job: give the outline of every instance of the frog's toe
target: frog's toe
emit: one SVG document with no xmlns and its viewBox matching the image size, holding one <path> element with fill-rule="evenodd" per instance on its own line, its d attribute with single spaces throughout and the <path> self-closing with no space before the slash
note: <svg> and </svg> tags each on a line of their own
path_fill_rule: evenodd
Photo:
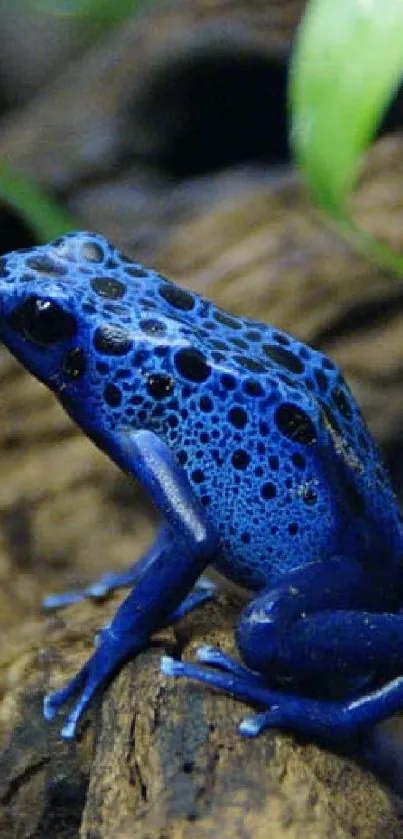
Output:
<svg viewBox="0 0 403 839">
<path fill-rule="evenodd" d="M 44 718 L 48 721 L 52 720 L 56 715 L 59 709 L 59 706 L 57 700 L 57 693 L 55 694 L 49 694 L 44 697 L 43 704 L 43 712 Z M 54 700 L 56 696 L 56 701 Z"/>
<path fill-rule="evenodd" d="M 259 674 L 254 673 L 227 654 L 223 653 L 219 648 L 209 645 L 202 645 L 196 651 L 195 657 L 196 661 L 204 664 L 232 674 L 247 681 L 263 685 L 264 683 L 264 677 Z"/>
<path fill-rule="evenodd" d="M 94 692 L 94 686 L 90 680 L 88 680 L 78 699 L 69 713 L 61 730 L 61 736 L 65 739 L 73 739 L 76 735 L 78 723 L 89 705 Z M 43 712 L 45 719 L 49 721 L 53 719 L 77 691 L 75 680 L 73 680 L 64 689 L 47 695 L 44 700 L 43 705 Z"/>
<path fill-rule="evenodd" d="M 104 625 L 96 634 L 94 640 L 94 645 L 96 649 L 105 641 L 110 633 L 110 629 L 112 621 Z"/>
<path fill-rule="evenodd" d="M 211 666 L 226 670 L 230 670 L 235 663 L 235 661 L 227 655 L 222 652 L 219 648 L 211 645 L 202 645 L 196 649 L 195 657 L 196 661 Z"/>
<path fill-rule="evenodd" d="M 89 700 L 85 695 L 85 691 L 83 694 L 74 706 L 70 713 L 67 715 L 66 720 L 60 731 L 61 737 L 66 740 L 74 740 L 77 734 L 77 728 L 82 717 L 89 704 Z"/>
<path fill-rule="evenodd" d="M 179 677 L 185 675 L 183 669 L 184 663 L 176 660 L 169 656 L 162 656 L 160 660 L 160 673 L 165 676 L 170 677 Z"/>
<path fill-rule="evenodd" d="M 67 740 L 74 739 L 77 733 L 77 727 L 82 716 L 88 704 L 88 701 L 85 696 L 80 698 L 72 710 L 67 716 L 66 720 L 60 731 L 62 737 Z M 62 697 L 58 696 L 59 691 L 54 694 L 50 694 L 44 699 L 43 710 L 45 719 L 49 721 L 55 717 L 66 700 Z"/>
<path fill-rule="evenodd" d="M 204 648 L 200 651 L 204 661 L 208 658 L 211 666 L 213 657 L 216 670 L 190 662 L 179 661 L 167 656 L 162 657 L 160 667 L 161 672 L 164 676 L 179 678 L 186 678 L 203 683 L 228 693 L 244 701 L 262 705 L 267 708 L 277 703 L 281 695 L 278 691 L 274 691 L 264 685 L 262 678 L 251 672 L 214 648 Z"/>
<path fill-rule="evenodd" d="M 238 729 L 241 735 L 252 738 L 260 735 L 265 729 L 275 727 L 281 727 L 281 713 L 278 706 L 273 706 L 270 710 L 245 717 L 241 722 Z"/>
<path fill-rule="evenodd" d="M 81 591 L 71 591 L 59 594 L 51 594 L 45 597 L 42 601 L 42 605 L 44 609 L 49 610 L 58 609 L 80 602 L 88 597 L 85 589 Z"/>
<path fill-rule="evenodd" d="M 90 669 L 89 662 L 87 662 L 68 684 L 64 688 L 46 695 L 43 702 L 43 713 L 46 720 L 51 720 L 57 715 L 60 710 L 70 699 L 81 691 L 85 694 L 88 683 L 88 677 Z"/>
<path fill-rule="evenodd" d="M 103 600 L 117 587 L 115 579 L 119 579 L 117 575 L 107 573 L 97 581 L 81 589 L 73 590 L 58 594 L 51 594 L 45 597 L 42 602 L 43 608 L 47 610 L 62 608 L 86 600 Z"/>
</svg>

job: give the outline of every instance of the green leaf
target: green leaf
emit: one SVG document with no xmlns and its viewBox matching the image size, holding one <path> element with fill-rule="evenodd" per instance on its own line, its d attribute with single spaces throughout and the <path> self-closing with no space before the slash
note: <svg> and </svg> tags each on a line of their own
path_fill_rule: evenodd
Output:
<svg viewBox="0 0 403 839">
<path fill-rule="evenodd" d="M 30 227 L 39 241 L 46 241 L 78 226 L 75 220 L 52 199 L 32 182 L 21 175 L 4 161 L 0 161 L 0 201 L 10 205 Z M 92 35 L 96 29 L 98 35 L 100 29 L 112 26 L 140 9 L 148 0 L 20 0 L 22 14 L 24 6 L 33 8 L 40 12 L 76 19 L 91 28 Z"/>
<path fill-rule="evenodd" d="M 27 0 L 30 4 L 38 11 L 61 17 L 74 19 L 87 25 L 91 25 L 97 29 L 110 27 L 118 23 L 131 15 L 135 14 L 147 0 Z"/>
<path fill-rule="evenodd" d="M 54 201 L 30 181 L 15 171 L 5 162 L 0 161 L 0 202 L 4 202 L 14 209 L 33 231 L 38 241 L 45 242 L 77 227 L 77 222 Z"/>
<path fill-rule="evenodd" d="M 403 261 L 387 247 L 357 227 L 349 214 L 347 201 L 358 175 L 363 156 L 400 82 L 403 72 L 403 0 L 311 0 L 300 27 L 293 56 L 290 78 L 291 139 L 296 159 L 316 200 L 356 241 L 363 248 L 384 264 L 403 270 Z"/>
</svg>

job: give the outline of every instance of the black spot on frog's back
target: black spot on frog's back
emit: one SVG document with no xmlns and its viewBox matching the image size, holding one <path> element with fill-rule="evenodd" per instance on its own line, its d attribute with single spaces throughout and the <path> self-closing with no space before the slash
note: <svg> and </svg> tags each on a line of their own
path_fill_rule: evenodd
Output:
<svg viewBox="0 0 403 839">
<path fill-rule="evenodd" d="M 200 383 L 207 380 L 211 372 L 211 368 L 204 354 L 197 349 L 191 347 L 187 347 L 179 350 L 175 355 L 174 360 L 178 372 L 183 378 L 196 383 Z"/>
<path fill-rule="evenodd" d="M 155 399 L 164 399 L 171 395 L 174 389 L 175 381 L 169 374 L 161 373 L 150 373 L 147 377 L 147 383 L 146 385 L 149 395 Z"/>
<path fill-rule="evenodd" d="M 152 336 L 161 336 L 165 334 L 166 330 L 166 324 L 157 318 L 148 317 L 140 320 L 139 324 L 139 328 L 146 334 Z"/>
<path fill-rule="evenodd" d="M 287 437 L 294 442 L 307 446 L 314 445 L 318 439 L 318 433 L 313 422 L 305 410 L 297 405 L 289 402 L 284 402 L 276 409 L 274 417 L 277 427 L 281 434 Z"/>
<path fill-rule="evenodd" d="M 44 253 L 43 253 L 29 257 L 26 261 L 26 265 L 32 270 L 40 274 L 43 274 L 47 276 L 64 276 L 67 272 L 67 266 L 54 258 L 51 255 Z"/>
<path fill-rule="evenodd" d="M 193 309 L 195 305 L 195 299 L 192 293 L 173 284 L 164 283 L 159 289 L 159 293 L 162 298 L 174 308 L 181 311 L 189 311 Z"/>
<path fill-rule="evenodd" d="M 100 243 L 93 240 L 86 240 L 81 244 L 80 251 L 80 258 L 90 263 L 101 263 L 105 260 L 104 250 Z M 64 246 L 68 237 L 66 236 L 60 238 L 59 243 L 62 247 Z"/>
<path fill-rule="evenodd" d="M 247 356 L 235 355 L 234 358 L 237 363 L 242 367 L 248 371 L 254 373 L 263 374 L 268 372 L 268 367 L 259 360 L 252 357 Z"/>
<path fill-rule="evenodd" d="M 229 328 L 234 330 L 238 330 L 242 329 L 243 324 L 243 320 L 234 316 L 229 315 L 225 311 L 221 310 L 216 310 L 214 313 L 214 317 L 217 322 Z"/>
<path fill-rule="evenodd" d="M 126 287 L 124 283 L 119 280 L 105 276 L 97 276 L 91 280 L 91 286 L 97 295 L 104 298 L 114 300 L 121 299 L 126 292 Z"/>
<path fill-rule="evenodd" d="M 133 348 L 133 342 L 128 332 L 124 328 L 117 325 L 109 324 L 104 324 L 96 329 L 93 342 L 95 348 L 99 353 L 107 355 L 116 356 L 126 355 Z"/>
<path fill-rule="evenodd" d="M 244 429 L 246 425 L 248 420 L 248 416 L 246 412 L 243 407 L 237 406 L 233 406 L 229 411 L 228 415 L 228 419 L 231 425 L 235 428 L 242 430 Z"/>
<path fill-rule="evenodd" d="M 341 387 L 336 387 L 332 392 L 332 399 L 335 405 L 345 419 L 350 420 L 353 415 L 353 410 L 351 402 L 348 397 L 346 391 Z"/>
<path fill-rule="evenodd" d="M 285 349 L 284 347 L 267 344 L 263 344 L 262 348 L 264 353 L 269 359 L 293 373 L 300 374 L 305 370 L 304 366 L 297 354 L 289 349 Z"/>
<path fill-rule="evenodd" d="M 119 387 L 112 383 L 107 383 L 104 390 L 104 398 L 106 402 L 110 407 L 115 408 L 119 407 L 122 401 L 122 393 Z"/>
</svg>

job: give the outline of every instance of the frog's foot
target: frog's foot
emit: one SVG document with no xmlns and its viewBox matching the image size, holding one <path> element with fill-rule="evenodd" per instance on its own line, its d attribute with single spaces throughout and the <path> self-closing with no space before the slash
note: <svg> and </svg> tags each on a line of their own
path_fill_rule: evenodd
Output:
<svg viewBox="0 0 403 839">
<path fill-rule="evenodd" d="M 264 678 L 258 674 L 252 672 L 216 647 L 208 645 L 202 645 L 195 652 L 196 661 L 230 674 L 251 684 L 265 686 Z M 195 666 L 176 661 L 170 657 L 165 656 L 161 658 L 161 674 L 168 676 L 190 677 L 202 681 L 206 680 L 197 675 Z M 239 727 L 239 731 L 246 736 L 256 736 L 270 725 L 269 718 L 272 712 L 270 711 L 264 714 L 257 714 L 242 721 Z M 203 668 L 197 668 L 198 673 L 215 675 Z M 213 680 L 206 678 L 209 684 L 214 684 Z"/>
<path fill-rule="evenodd" d="M 403 676 L 398 677 L 386 684 L 358 696 L 335 700 L 320 700 L 291 694 L 270 688 L 256 675 L 213 648 L 202 648 L 197 657 L 220 669 L 214 670 L 188 662 L 177 661 L 166 656 L 161 659 L 161 671 L 163 675 L 191 679 L 222 690 L 236 698 L 261 707 L 267 710 L 242 719 L 238 730 L 243 736 L 255 737 L 268 728 L 280 728 L 293 731 L 328 742 L 347 739 L 394 713 L 403 706 Z"/>
<path fill-rule="evenodd" d="M 48 595 L 43 599 L 42 604 L 45 609 L 56 609 L 60 608 L 89 599 L 104 599 L 111 592 L 120 587 L 133 584 L 128 581 L 128 572 L 119 575 L 111 573 L 106 573 L 94 583 L 80 589 L 72 590 L 58 594 L 52 594 Z"/>
<path fill-rule="evenodd" d="M 102 633 L 99 644 L 94 653 L 70 682 L 62 689 L 46 696 L 44 700 L 43 710 L 45 718 L 49 720 L 53 719 L 63 707 L 78 694 L 78 699 L 67 716 L 61 732 L 62 737 L 72 740 L 75 736 L 78 723 L 91 702 L 94 695 L 128 658 L 135 655 L 147 646 L 147 639 L 142 636 L 115 634 L 111 629 L 105 627 Z"/>
<path fill-rule="evenodd" d="M 42 606 L 48 610 L 60 608 L 90 599 L 95 600 L 103 600 L 116 590 L 125 587 L 133 587 L 145 571 L 145 562 L 147 558 L 147 569 L 150 563 L 150 552 L 122 574 L 112 573 L 105 573 L 100 579 L 84 588 L 70 591 L 59 594 L 52 594 L 45 597 L 42 602 Z M 193 608 L 214 598 L 217 592 L 217 587 L 208 577 L 203 577 L 196 583 L 193 595 L 193 607 L 190 600 L 177 609 L 177 614 L 172 615 L 173 620 L 179 619 Z M 153 545 L 153 560 L 157 553 Z"/>
<path fill-rule="evenodd" d="M 211 667 L 218 668 L 214 670 L 188 662 L 177 661 L 168 656 L 162 656 L 161 661 L 161 673 L 167 677 L 188 678 L 225 691 L 235 697 L 251 703 L 258 704 L 269 708 L 268 712 L 250 717 L 242 721 L 239 727 L 240 733 L 247 736 L 256 736 L 267 727 L 280 726 L 278 715 L 279 703 L 288 696 L 277 691 L 267 688 L 264 684 L 263 678 L 247 669 L 215 647 L 204 646 L 199 648 L 196 655 L 198 660 L 205 662 Z"/>
<path fill-rule="evenodd" d="M 198 607 L 214 599 L 217 595 L 217 585 L 206 576 L 202 576 L 196 583 L 192 591 L 187 596 L 171 614 L 169 618 L 169 623 L 171 623 L 179 620 Z"/>
<path fill-rule="evenodd" d="M 196 661 L 204 664 L 230 673 L 241 678 L 248 679 L 253 683 L 263 685 L 265 684 L 264 677 L 251 671 L 243 665 L 238 662 L 230 656 L 224 653 L 217 647 L 209 645 L 202 645 L 196 650 L 195 657 Z"/>
<path fill-rule="evenodd" d="M 162 527 L 154 542 L 141 558 L 123 572 L 106 572 L 96 581 L 83 588 L 58 594 L 52 594 L 45 597 L 42 604 L 45 609 L 56 609 L 89 599 L 104 599 L 115 590 L 126 587 L 130 588 L 134 586 L 153 563 L 161 551 L 161 546 L 166 542 L 166 531 Z"/>
<path fill-rule="evenodd" d="M 127 634 L 116 629 L 120 622 L 120 616 L 126 612 L 136 614 L 135 604 L 130 609 L 130 603 L 137 604 L 136 590 L 134 590 L 123 603 L 114 620 L 102 628 L 97 635 L 95 642 L 96 647 L 95 652 L 73 679 L 62 689 L 46 696 L 44 700 L 44 715 L 47 720 L 52 720 L 65 704 L 79 694 L 79 698 L 69 714 L 61 731 L 62 736 L 66 739 L 74 739 L 78 723 L 89 705 L 95 693 L 117 670 L 125 660 L 134 656 L 148 645 L 148 636 L 141 632 Z M 205 578 L 201 578 L 194 589 L 168 617 L 163 624 L 170 624 L 212 598 L 216 592 L 216 586 Z"/>
</svg>

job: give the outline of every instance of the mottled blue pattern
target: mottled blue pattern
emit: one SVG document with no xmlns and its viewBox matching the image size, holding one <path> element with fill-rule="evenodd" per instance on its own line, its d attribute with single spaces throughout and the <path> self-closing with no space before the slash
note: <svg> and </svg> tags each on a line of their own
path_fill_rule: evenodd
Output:
<svg viewBox="0 0 403 839">
<path fill-rule="evenodd" d="M 349 556 L 365 557 L 369 546 L 390 547 L 397 525 L 391 491 L 376 448 L 347 385 L 333 362 L 285 333 L 261 323 L 227 314 L 208 300 L 175 286 L 152 270 L 127 260 L 101 236 L 74 234 L 33 252 L 10 254 L 4 262 L 15 294 L 44 296 L 64 304 L 76 321 L 76 330 L 55 366 L 50 351 L 32 359 L 32 371 L 53 388 L 72 417 L 107 451 L 116 428 L 148 428 L 165 440 L 187 473 L 191 483 L 221 535 L 224 551 L 217 563 L 221 571 L 256 590 L 304 562 L 347 552 Z M 31 366 L 26 342 L 19 352 L 25 365 Z"/>
<path fill-rule="evenodd" d="M 211 302 L 177 286 L 153 271 L 126 258 L 100 235 L 74 232 L 42 247 L 10 253 L 0 261 L 0 310 L 1 338 L 22 363 L 53 390 L 70 415 L 98 445 L 124 469 L 128 468 L 121 444 L 122 434 L 147 429 L 165 444 L 187 476 L 194 497 L 204 510 L 205 521 L 219 534 L 220 549 L 214 557 L 216 567 L 229 578 L 253 590 L 269 589 L 308 564 L 330 561 L 335 556 L 348 557 L 379 581 L 380 565 L 400 597 L 402 534 L 400 515 L 378 451 L 352 395 L 337 366 L 330 359 L 278 329 L 256 321 L 226 313 Z"/>
</svg>

